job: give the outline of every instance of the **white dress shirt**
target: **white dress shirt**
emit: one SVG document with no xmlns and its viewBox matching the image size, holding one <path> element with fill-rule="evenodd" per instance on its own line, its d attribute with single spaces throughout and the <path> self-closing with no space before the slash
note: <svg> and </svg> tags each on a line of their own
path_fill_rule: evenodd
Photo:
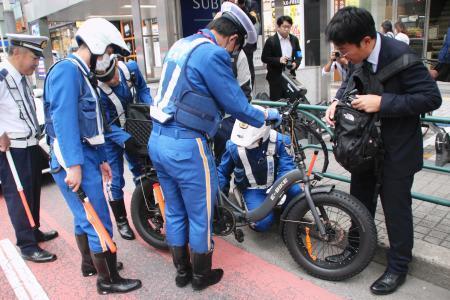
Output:
<svg viewBox="0 0 450 300">
<path fill-rule="evenodd" d="M 340 74 L 342 80 L 344 80 L 346 78 L 347 74 L 347 69 L 343 68 L 341 64 L 339 62 L 335 61 L 334 60 L 330 68 L 330 70 L 328 73 L 325 69 L 325 65 L 322 69 L 322 76 L 326 76 L 326 75 L 331 73 L 335 70 L 337 69 Z"/>
<path fill-rule="evenodd" d="M 287 56 L 285 57 L 291 58 L 292 56 L 292 45 L 290 41 L 290 37 L 289 34 L 287 38 L 284 38 L 277 32 L 281 47 L 282 52 L 282 56 Z"/>
<path fill-rule="evenodd" d="M 31 135 L 35 136 L 36 130 L 34 126 L 29 126 L 33 124 L 33 120 L 31 119 L 28 124 L 25 120 L 20 118 L 20 112 L 18 107 L 7 87 L 6 79 L 3 79 L 0 83 L 0 135 L 6 132 L 11 138 L 22 138 L 27 137 L 30 133 L 30 127 L 32 130 Z M 0 70 L 5 69 L 7 70 L 14 80 L 24 101 L 24 106 L 26 106 L 28 113 L 35 112 L 35 109 L 30 109 L 26 100 L 24 97 L 24 88 L 22 84 L 22 76 L 17 69 L 7 60 L 0 63 Z M 34 101 L 32 96 L 29 95 L 31 101 Z M 24 113 L 24 118 L 27 118 L 25 111 Z"/>
<path fill-rule="evenodd" d="M 408 45 L 409 45 L 410 41 L 408 36 L 405 34 L 401 32 L 400 32 L 395 35 L 395 39 L 396 39 L 405 43 Z"/>
<path fill-rule="evenodd" d="M 380 51 L 381 49 L 381 40 L 380 33 L 377 33 L 376 39 L 376 43 L 371 53 L 367 59 L 368 62 L 372 64 L 373 72 L 375 73 L 377 70 L 378 63 Z"/>
</svg>

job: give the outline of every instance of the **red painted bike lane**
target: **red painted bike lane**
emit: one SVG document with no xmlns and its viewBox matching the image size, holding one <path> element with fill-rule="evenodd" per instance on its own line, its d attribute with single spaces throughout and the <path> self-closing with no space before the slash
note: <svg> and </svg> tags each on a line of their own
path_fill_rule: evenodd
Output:
<svg viewBox="0 0 450 300">
<path fill-rule="evenodd" d="M 216 243 L 213 264 L 224 269 L 225 273 L 224 277 L 220 283 L 202 292 L 193 292 L 189 286 L 181 290 L 174 285 L 174 270 L 169 253 L 157 250 L 149 246 L 140 238 L 132 242 L 122 240 L 116 236 L 119 260 L 124 262 L 125 267 L 121 274 L 126 277 L 133 278 L 140 278 L 143 282 L 143 288 L 130 294 L 107 296 L 117 299 L 139 299 L 143 298 L 160 299 L 204 298 L 237 299 L 341 299 L 338 296 L 296 275 L 270 263 L 251 253 L 239 248 L 220 238 L 215 238 Z M 44 264 L 26 263 L 50 299 L 106 299 L 96 293 L 95 277 L 87 278 L 82 277 L 80 271 L 80 256 L 73 235 L 73 219 L 62 197 L 54 186 L 42 191 L 41 227 L 43 230 L 54 229 L 61 235 L 55 240 L 40 245 L 44 248 L 57 254 L 58 258 L 55 262 Z M 5 202 L 0 195 L 0 240 L 7 238 L 15 243 L 14 233 L 7 214 Z M 14 293 L 0 268 L 0 282 L 1 298 L 10 299 Z M 130 195 L 127 195 L 126 200 L 129 206 Z"/>
</svg>

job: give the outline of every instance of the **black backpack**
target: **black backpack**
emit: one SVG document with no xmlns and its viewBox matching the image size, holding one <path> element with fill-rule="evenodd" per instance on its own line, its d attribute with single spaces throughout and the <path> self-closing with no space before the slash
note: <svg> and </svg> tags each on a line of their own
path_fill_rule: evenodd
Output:
<svg viewBox="0 0 450 300">
<path fill-rule="evenodd" d="M 347 86 L 342 98 L 336 106 L 335 119 L 335 128 L 333 142 L 333 152 L 338 163 L 351 173 L 360 173 L 374 170 L 377 175 L 379 175 L 382 161 L 384 156 L 383 144 L 381 136 L 381 121 L 377 113 L 368 113 L 352 108 L 351 102 L 356 94 L 362 95 L 369 94 L 382 95 L 383 91 L 383 84 L 390 78 L 413 65 L 420 62 L 416 56 L 412 54 L 404 54 L 385 67 L 376 74 L 374 74 L 368 65 L 361 64 L 355 66 L 355 70 L 350 76 Z"/>
</svg>

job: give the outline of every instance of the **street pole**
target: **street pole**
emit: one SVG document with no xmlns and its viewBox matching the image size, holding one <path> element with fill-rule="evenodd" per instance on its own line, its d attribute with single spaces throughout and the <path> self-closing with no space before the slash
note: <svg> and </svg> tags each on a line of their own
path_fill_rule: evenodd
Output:
<svg viewBox="0 0 450 300">
<path fill-rule="evenodd" d="M 6 33 L 17 33 L 16 26 L 15 16 L 10 3 L 9 0 L 4 0 L 3 3 L 3 14 L 5 27 Z"/>
</svg>

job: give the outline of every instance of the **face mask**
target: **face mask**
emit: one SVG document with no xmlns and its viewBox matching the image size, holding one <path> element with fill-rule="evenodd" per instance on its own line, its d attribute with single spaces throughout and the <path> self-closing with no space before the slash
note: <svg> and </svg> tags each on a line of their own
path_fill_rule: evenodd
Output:
<svg viewBox="0 0 450 300">
<path fill-rule="evenodd" d="M 229 43 L 229 39 L 227 42 L 227 43 L 224 48 L 225 48 L 225 49 L 230 55 L 231 56 L 233 57 L 238 55 L 241 49 L 239 48 L 241 47 L 236 48 L 236 46 L 231 52 L 228 50 L 227 49 Z"/>
<path fill-rule="evenodd" d="M 99 72 L 105 72 L 109 66 L 110 64 L 110 55 L 106 53 L 101 57 L 103 57 L 102 60 L 97 59 L 96 66 L 96 71 Z"/>
</svg>

